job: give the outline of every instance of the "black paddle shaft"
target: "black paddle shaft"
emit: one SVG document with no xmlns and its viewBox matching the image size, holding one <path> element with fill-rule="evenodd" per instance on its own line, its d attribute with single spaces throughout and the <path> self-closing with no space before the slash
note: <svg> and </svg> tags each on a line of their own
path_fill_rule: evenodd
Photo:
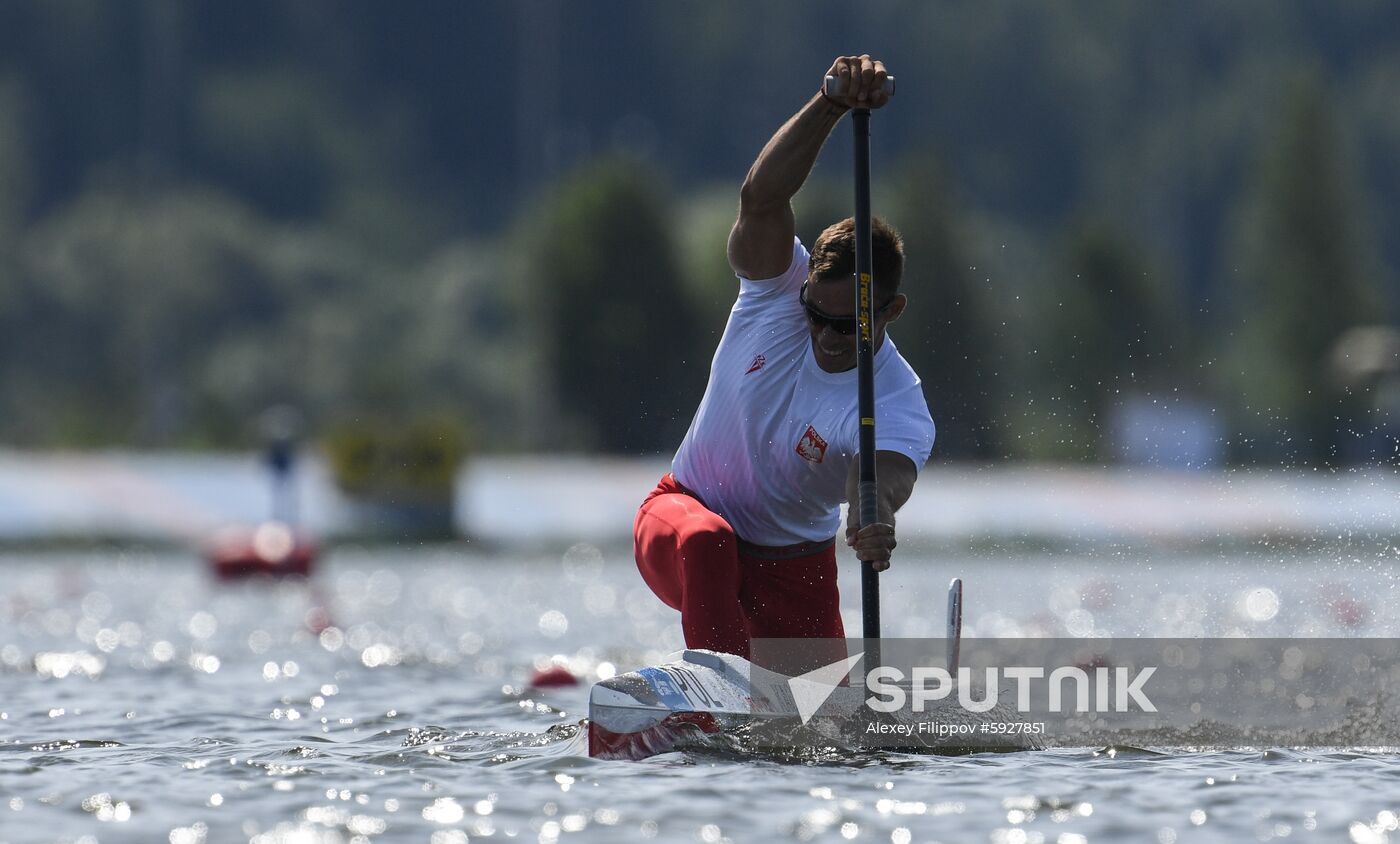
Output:
<svg viewBox="0 0 1400 844">
<path fill-rule="evenodd" d="M 855 209 L 854 217 L 857 313 L 859 327 L 857 349 L 859 432 L 859 510 L 861 528 L 878 522 L 878 488 L 876 470 L 875 403 L 874 380 L 873 272 L 870 187 L 870 109 L 857 108 L 852 111 L 854 135 Z M 862 569 L 863 636 L 868 640 L 880 639 L 879 579 L 871 561 L 863 561 Z"/>
<path fill-rule="evenodd" d="M 856 297 L 859 326 L 857 352 L 859 432 L 859 502 L 850 502 L 851 507 L 859 507 L 860 527 L 878 522 L 878 487 L 876 471 L 873 316 L 873 272 L 870 188 L 870 109 L 854 107 L 852 114 L 854 141 Z M 878 575 L 871 562 L 862 562 L 863 637 L 867 640 L 867 648 L 877 648 L 880 632 L 879 587 Z M 836 77 L 826 76 L 822 90 L 830 96 L 842 93 L 844 88 Z M 881 89 L 888 95 L 894 95 L 895 79 L 887 76 Z M 867 652 L 867 665 L 878 663 L 878 658 Z"/>
</svg>

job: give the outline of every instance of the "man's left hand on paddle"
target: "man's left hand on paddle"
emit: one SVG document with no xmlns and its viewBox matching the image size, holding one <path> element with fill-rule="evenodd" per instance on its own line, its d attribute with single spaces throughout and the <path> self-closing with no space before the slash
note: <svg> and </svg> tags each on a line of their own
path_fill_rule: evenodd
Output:
<svg viewBox="0 0 1400 844">
<path fill-rule="evenodd" d="M 872 562 L 875 572 L 883 571 L 889 568 L 892 555 L 897 543 L 893 524 L 878 522 L 857 530 L 853 525 L 848 527 L 846 533 L 846 544 L 853 549 L 860 560 Z"/>
</svg>

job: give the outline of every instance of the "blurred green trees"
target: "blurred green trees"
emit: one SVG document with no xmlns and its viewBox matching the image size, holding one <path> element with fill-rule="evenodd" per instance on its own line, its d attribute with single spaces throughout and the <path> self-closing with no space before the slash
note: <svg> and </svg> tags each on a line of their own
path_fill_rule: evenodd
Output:
<svg viewBox="0 0 1400 844">
<path fill-rule="evenodd" d="M 990 292 L 973 269 L 966 218 L 959 214 L 958 203 L 941 159 L 933 153 L 907 156 L 891 168 L 899 178 L 887 180 L 883 216 L 903 234 L 906 251 L 906 268 L 901 290 L 910 298 L 906 312 L 890 330 L 904 356 L 919 374 L 937 426 L 937 451 L 943 459 L 985 459 L 998 455 L 1001 437 L 991 417 L 1003 384 L 998 360 L 1003 351 L 989 321 Z"/>
<path fill-rule="evenodd" d="M 1106 436 L 1118 408 L 1132 397 L 1172 393 L 1183 377 L 1185 324 L 1172 286 L 1148 268 L 1141 250 L 1103 223 L 1081 223 L 1067 235 L 1054 283 L 1035 297 L 1038 304 L 1036 333 L 1040 339 L 1045 377 L 1038 392 L 1049 411 L 1045 427 L 1056 432 L 1055 442 L 1043 446 L 1048 453 L 1062 458 L 1109 459 L 1112 444 Z"/>
<path fill-rule="evenodd" d="M 1352 175 L 1318 80 L 1309 78 L 1293 83 L 1284 102 L 1276 132 L 1266 140 L 1249 191 L 1244 195 L 1236 224 L 1237 244 L 1227 276 L 1232 284 L 1233 326 L 1228 377 L 1236 399 L 1240 456 L 1284 461 L 1335 462 L 1342 431 L 1364 406 L 1343 390 L 1328 368 L 1332 347 L 1348 328 L 1383 320 L 1382 301 L 1376 281 L 1374 256 L 1363 221 L 1365 205 L 1356 198 Z"/>
<path fill-rule="evenodd" d="M 834 0 L 814 0 L 801 16 L 720 0 L 703 10 L 637 2 L 606 16 L 583 4 L 423 1 L 412 4 L 84 2 L 0 3 L 0 445 L 224 446 L 253 444 L 251 421 L 266 404 L 294 402 L 323 433 L 354 419 L 448 417 L 467 421 L 477 448 L 670 451 L 690 419 L 736 287 L 723 255 L 743 173 L 767 137 L 816 87 L 816 75 L 855 40 L 884 55 L 901 80 L 899 98 L 876 119 L 876 209 L 907 236 L 911 308 L 892 335 L 921 374 L 940 432 L 940 459 L 1107 459 L 1112 420 L 1134 396 L 1194 396 L 1227 418 L 1235 460 L 1334 461 L 1355 400 L 1324 366 L 1346 328 L 1394 322 L 1400 246 L 1400 113 L 1393 107 L 1400 8 L 1369 2 L 1262 2 L 1099 7 L 1080 3 L 991 10 L 976 0 L 910 6 L 846 32 L 826 25 L 846 8 Z M 848 126 L 840 126 L 797 204 L 799 234 L 810 243 L 823 225 L 850 214 Z M 751 83 L 740 95 L 716 80 L 716 68 L 741 67 Z"/>
<path fill-rule="evenodd" d="M 572 176 L 515 238 L 518 248 L 525 257 L 520 305 L 532 325 L 532 345 L 541 365 L 536 382 L 525 388 L 554 393 L 558 403 L 537 446 L 556 449 L 599 448 L 608 451 L 660 452 L 677 444 L 699 399 L 709 358 L 701 356 L 701 329 L 687 292 L 674 231 L 674 215 L 668 200 L 657 188 L 657 174 L 642 162 L 627 158 L 604 159 Z"/>
</svg>

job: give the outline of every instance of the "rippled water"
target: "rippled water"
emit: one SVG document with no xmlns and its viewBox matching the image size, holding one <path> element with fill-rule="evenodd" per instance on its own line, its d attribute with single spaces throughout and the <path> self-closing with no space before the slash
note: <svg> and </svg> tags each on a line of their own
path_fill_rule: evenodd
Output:
<svg viewBox="0 0 1400 844">
<path fill-rule="evenodd" d="M 677 618 L 645 591 L 625 550 L 580 546 L 558 556 L 485 555 L 465 550 L 340 550 L 328 556 L 313 585 L 214 585 L 192 555 L 10 554 L 0 563 L 0 841 L 380 841 L 555 840 L 1068 842 L 1099 841 L 1400 840 L 1400 758 L 1361 751 L 1196 753 L 1168 749 L 1100 748 L 950 759 L 887 755 L 808 765 L 678 753 L 640 763 L 588 760 L 578 725 L 585 714 L 586 686 L 537 694 L 521 689 L 531 667 L 560 660 L 589 675 L 651 662 L 680 645 Z M 966 579 L 969 635 L 1394 635 L 1400 624 L 1394 581 L 1395 548 L 1185 556 L 1102 553 L 1092 558 L 903 555 L 883 581 L 889 635 L 937 634 L 942 627 L 943 586 L 953 573 Z M 848 628 L 859 629 L 854 569 L 842 573 Z"/>
</svg>

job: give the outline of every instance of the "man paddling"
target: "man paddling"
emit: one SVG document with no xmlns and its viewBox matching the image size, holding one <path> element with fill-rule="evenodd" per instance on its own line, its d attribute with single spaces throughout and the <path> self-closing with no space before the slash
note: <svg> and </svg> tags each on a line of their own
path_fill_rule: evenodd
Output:
<svg viewBox="0 0 1400 844">
<path fill-rule="evenodd" d="M 858 433 L 854 227 L 851 218 L 827 227 L 809 250 L 797 239 L 791 201 L 807 178 L 827 137 L 850 108 L 881 108 L 889 99 L 883 88 L 887 74 L 881 62 L 864 56 L 838 58 L 829 71 L 842 95 L 815 94 L 767 143 L 743 182 L 739 214 L 728 242 L 728 259 L 740 281 L 740 291 L 713 361 L 707 391 L 668 472 L 640 507 L 634 525 L 634 551 L 643 579 L 664 602 L 681 611 L 686 645 L 749 657 L 750 638 L 842 638 L 835 552 L 840 503 L 857 498 Z M 902 313 L 908 301 L 899 291 L 904 249 L 896 231 L 876 219 L 872 231 L 879 519 L 857 531 L 854 506 L 844 535 L 859 559 L 884 570 L 896 545 L 893 515 L 907 499 L 933 445 L 934 427 L 917 377 L 885 333 Z"/>
</svg>

